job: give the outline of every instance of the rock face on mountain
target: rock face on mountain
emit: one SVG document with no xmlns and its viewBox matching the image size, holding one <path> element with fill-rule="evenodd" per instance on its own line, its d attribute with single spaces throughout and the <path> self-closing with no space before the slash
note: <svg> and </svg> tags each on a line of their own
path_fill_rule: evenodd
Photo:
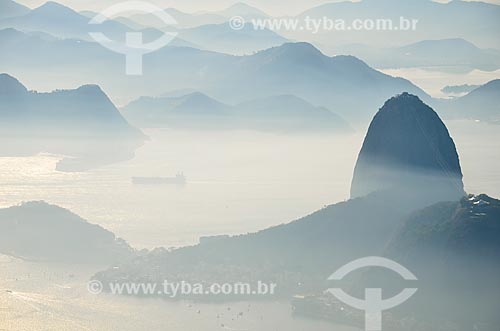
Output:
<svg viewBox="0 0 500 331">
<path fill-rule="evenodd" d="M 360 197 L 375 191 L 388 190 L 411 192 L 415 197 L 417 203 L 433 203 L 437 201 L 447 201 L 458 200 L 465 195 L 463 187 L 461 167 L 455 145 L 446 127 L 437 114 L 417 97 L 408 93 L 404 93 L 388 100 L 375 116 L 370 126 L 357 161 L 352 182 L 351 193 L 352 198 Z"/>
</svg>

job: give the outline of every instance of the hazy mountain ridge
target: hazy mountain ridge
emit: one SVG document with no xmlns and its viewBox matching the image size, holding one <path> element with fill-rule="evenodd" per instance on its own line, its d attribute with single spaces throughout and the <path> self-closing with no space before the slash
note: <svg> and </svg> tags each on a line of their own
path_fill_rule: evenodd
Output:
<svg viewBox="0 0 500 331">
<path fill-rule="evenodd" d="M 88 24 L 97 13 L 90 12 L 77 12 L 70 8 L 56 2 L 50 1 L 32 10 L 27 8 L 22 14 L 0 20 L 0 28 L 12 28 L 26 32 L 44 32 L 60 38 L 93 41 L 89 33 L 94 32 L 103 32 L 109 39 L 124 42 L 126 32 L 142 32 L 145 43 L 160 37 L 163 32 L 173 32 L 178 34 L 170 44 L 172 46 L 187 46 L 228 53 L 243 54 L 248 54 L 287 42 L 288 40 L 269 30 L 255 30 L 248 26 L 244 29 L 240 30 L 231 29 L 225 18 L 204 24 L 200 23 L 193 27 L 186 28 L 177 24 L 167 27 L 162 26 L 161 21 L 153 14 L 135 15 L 129 18 L 119 17 L 115 19 L 106 21 L 100 25 Z M 191 16 L 177 10 L 166 10 L 173 18 Z M 9 6 L 13 6 L 14 2 L 9 2 Z"/>
<path fill-rule="evenodd" d="M 25 72 L 26 65 L 34 69 L 30 72 L 45 75 L 49 81 L 53 77 L 59 77 L 69 69 L 78 74 L 67 78 L 69 84 L 78 85 L 81 80 L 96 82 L 118 100 L 125 98 L 129 101 L 144 95 L 159 95 L 166 90 L 174 90 L 186 88 L 203 91 L 218 99 L 234 104 L 271 95 L 294 95 L 309 102 L 332 110 L 353 124 L 357 122 L 366 123 L 374 114 L 374 110 L 390 96 L 406 91 L 417 95 L 427 102 L 431 99 L 426 93 L 407 80 L 386 75 L 373 69 L 357 58 L 346 56 L 328 57 L 308 43 L 292 43 L 262 51 L 250 56 L 233 56 L 185 47 L 166 47 L 146 56 L 144 60 L 144 77 L 125 77 L 124 72 L 124 59 L 122 55 L 110 52 L 94 43 L 79 42 L 68 40 L 51 42 L 39 39 L 35 40 L 22 38 L 13 40 L 9 38 L 9 46 L 4 53 L 0 54 L 0 70 L 7 67 L 13 74 Z M 38 54 L 37 58 L 25 56 L 27 48 Z M 5 44 L 2 37 L 5 31 L 0 31 L 0 44 Z M 88 59 L 100 58 L 97 63 Z M 352 98 L 362 93 L 363 98 Z"/>
<path fill-rule="evenodd" d="M 177 24 L 174 25 L 175 28 L 182 29 L 196 28 L 196 27 L 209 24 L 220 24 L 226 22 L 227 18 L 216 13 L 198 13 L 192 14 L 181 11 L 175 8 L 168 8 L 163 11 L 171 16 Z M 160 29 L 165 29 L 165 23 L 153 17 L 152 14 L 136 14 L 127 18 L 138 25 L 154 27 Z"/>
<path fill-rule="evenodd" d="M 88 33 L 93 27 L 88 24 L 90 19 L 81 15 L 75 11 L 67 7 L 55 2 L 50 1 L 30 11 L 24 15 L 0 21 L 0 27 L 5 28 L 14 28 L 23 31 L 42 31 L 58 37 L 67 38 L 76 38 L 90 40 Z M 122 25 L 116 22 L 108 21 L 103 24 L 100 28 L 104 30 L 111 35 L 118 35 L 122 30 Z"/>
<path fill-rule="evenodd" d="M 371 38 L 360 40 L 354 38 L 361 33 L 344 31 L 340 34 L 333 34 L 327 31 L 316 34 L 285 31 L 286 38 L 279 35 L 282 31 L 256 31 L 248 24 L 246 28 L 238 31 L 229 28 L 228 19 L 234 16 L 241 16 L 248 22 L 252 19 L 270 17 L 261 11 L 245 4 L 238 3 L 220 12 L 207 12 L 191 14 L 185 13 L 173 8 L 164 10 L 180 23 L 172 27 L 186 37 L 188 44 L 197 45 L 204 49 L 235 54 L 246 54 L 281 44 L 287 40 L 307 40 L 318 44 L 329 53 L 333 52 L 350 53 L 362 58 L 375 67 L 384 68 L 426 66 L 443 66 L 458 65 L 464 68 L 477 68 L 487 70 L 496 70 L 499 65 L 499 51 L 485 48 L 495 48 L 500 49 L 500 45 L 492 42 L 490 31 L 500 27 L 493 18 L 500 12 L 499 6 L 489 4 L 455 1 L 445 4 L 425 0 L 418 3 L 405 1 L 385 0 L 374 5 L 373 1 L 365 0 L 357 3 L 348 2 L 327 4 L 308 10 L 297 18 L 324 16 L 348 20 L 363 17 L 387 17 L 400 19 L 401 13 L 408 13 L 407 18 L 417 17 L 420 21 L 419 29 L 404 34 L 392 31 L 376 32 L 386 40 L 398 40 L 393 46 L 414 42 L 414 44 L 385 50 L 366 47 L 358 47 L 346 46 L 338 48 L 337 44 L 356 43 L 371 45 L 379 36 L 374 34 Z M 89 18 L 55 2 L 49 2 L 22 15 L 0 21 L 0 27 L 11 27 L 26 31 L 43 31 L 60 37 L 90 40 L 88 33 L 95 28 L 114 39 L 123 40 L 125 32 L 130 30 L 131 20 L 142 26 L 151 28 L 143 29 L 135 27 L 145 33 L 145 39 L 152 40 L 160 35 L 159 29 L 164 29 L 161 22 L 151 14 L 137 15 L 123 19 L 129 21 L 122 24 L 119 18 L 94 27 L 88 25 Z M 457 16 L 473 23 L 478 31 L 474 30 L 472 34 L 466 34 L 462 28 L 465 23 L 457 25 Z M 444 16 L 444 31 L 440 32 L 434 26 L 437 21 L 442 21 Z M 483 49 L 463 46 L 468 43 L 464 39 L 481 45 Z M 487 44 L 482 40 L 477 40 L 478 36 L 490 38 Z M 363 31 L 363 36 L 371 35 L 371 31 Z M 435 39 L 437 34 L 440 40 L 432 40 L 430 30 Z M 322 35 L 328 36 L 328 40 L 322 40 Z M 234 43 L 238 43 L 239 47 L 230 47 Z M 393 60 L 386 61 L 389 54 Z M 483 17 L 479 22 L 475 17 Z M 394 37 L 387 38 L 388 33 Z M 328 15 L 331 11 L 336 15 Z M 184 44 L 179 39 L 179 45 Z"/>
<path fill-rule="evenodd" d="M 133 151 L 143 143 L 146 138 L 139 130 L 129 125 L 99 86 L 93 85 L 86 85 L 74 90 L 61 90 L 48 93 L 41 93 L 30 91 L 16 79 L 6 74 L 0 74 L 0 96 L 1 134 L 5 142 L 0 152 L 3 155 L 31 155 L 43 152 L 48 152 L 71 156 L 60 161 L 58 165 L 58 170 L 78 171 L 132 157 Z"/>
<path fill-rule="evenodd" d="M 56 2 L 49 1 L 38 7 L 30 10 L 23 15 L 0 20 L 0 29 L 13 28 L 17 30 L 30 33 L 37 32 L 43 32 L 59 38 L 68 39 L 76 39 L 90 41 L 94 41 L 88 33 L 95 32 L 102 32 L 110 39 L 123 42 L 127 32 L 139 32 L 116 20 L 108 20 L 100 24 L 89 24 L 91 19 L 83 14 L 77 12 L 70 8 Z M 138 31 L 142 32 L 144 41 L 147 42 L 157 39 L 163 32 L 153 28 L 143 28 Z M 177 41 L 182 44 L 182 40 Z"/>
<path fill-rule="evenodd" d="M 0 20 L 13 17 L 20 16 L 24 15 L 30 11 L 30 9 L 14 1 L 10 0 L 1 0 L 0 3 Z"/>
<path fill-rule="evenodd" d="M 254 100 L 232 106 L 221 103 L 199 92 L 195 92 L 179 97 L 142 97 L 126 106 L 121 111 L 128 120 L 140 127 L 172 127 L 218 129 L 248 129 L 253 130 L 299 132 L 307 131 L 318 132 L 346 133 L 351 132 L 350 126 L 339 116 L 326 109 L 314 106 L 299 98 L 289 95 L 274 96 Z"/>
<path fill-rule="evenodd" d="M 458 39 L 425 40 L 405 46 L 392 48 L 379 48 L 362 45 L 348 45 L 340 46 L 335 49 L 335 53 L 346 54 L 352 54 L 364 60 L 372 66 L 379 69 L 424 67 L 434 69 L 459 68 L 470 71 L 476 69 L 487 71 L 493 71 L 500 68 L 500 51 L 495 49 L 481 49 L 466 40 L 457 38 Z"/>
<path fill-rule="evenodd" d="M 220 11 L 205 11 L 190 13 L 184 12 L 175 8 L 166 8 L 164 11 L 174 19 L 178 23 L 174 25 L 180 29 L 189 29 L 199 27 L 205 25 L 211 25 L 228 24 L 229 19 L 236 16 L 241 17 L 248 21 L 252 19 L 269 17 L 268 15 L 259 9 L 240 2 L 241 3 L 236 3 Z M 164 23 L 158 20 L 153 18 L 152 14 L 137 14 L 130 17 L 131 20 L 139 24 L 146 26 L 152 26 L 160 29 L 165 28 Z"/>
<path fill-rule="evenodd" d="M 328 57 L 309 43 L 289 43 L 282 46 L 269 49 L 247 57 L 241 57 L 238 63 L 238 69 L 242 82 L 258 81 L 259 84 L 253 88 L 254 95 L 259 96 L 287 94 L 291 94 L 331 109 L 351 122 L 366 121 L 374 114 L 368 110 L 376 107 L 373 103 L 381 104 L 387 95 L 393 95 L 408 90 L 426 99 L 430 98 L 427 94 L 407 80 L 386 75 L 371 68 L 359 59 L 349 56 Z M 244 83 L 234 81 L 234 77 L 228 77 L 229 86 L 240 86 Z M 363 98 L 355 98 L 351 96 L 363 93 Z"/>
<path fill-rule="evenodd" d="M 228 23 L 216 24 L 202 25 L 194 28 L 184 29 L 179 31 L 179 37 L 199 46 L 199 48 L 211 51 L 237 55 L 251 54 L 271 47 L 279 46 L 289 41 L 287 39 L 272 31 L 267 29 L 263 30 L 255 30 L 252 25 L 247 24 L 240 30 L 235 30 L 230 27 Z"/>
<path fill-rule="evenodd" d="M 488 260 L 494 258 L 500 251 L 499 243 L 496 239 L 500 230 L 500 201 L 481 193 L 481 195 L 470 195 L 458 201 L 448 202 L 443 202 L 430 206 L 412 214 L 398 232 L 388 248 L 391 255 L 398 255 L 404 259 L 419 263 L 426 263 L 433 253 L 433 249 L 442 250 L 442 254 L 434 256 L 438 259 L 447 258 L 459 259 L 463 254 L 471 257 Z M 489 240 L 484 240 L 486 235 Z"/>
<path fill-rule="evenodd" d="M 304 40 L 308 37 L 322 45 L 327 49 L 334 48 L 339 44 L 356 43 L 376 45 L 389 47 L 431 39 L 438 39 L 461 38 L 469 41 L 483 48 L 493 48 L 500 49 L 500 44 L 495 32 L 500 29 L 500 24 L 498 18 L 500 14 L 500 6 L 483 2 L 453 1 L 446 3 L 440 3 L 429 0 L 416 1 L 384 0 L 377 1 L 369 0 L 364 0 L 357 2 L 346 1 L 324 4 L 308 10 L 298 16 L 302 18 L 307 17 L 319 19 L 326 16 L 330 18 L 351 21 L 355 19 L 393 19 L 395 24 L 399 24 L 400 17 L 418 20 L 417 29 L 413 31 L 371 31 L 367 30 L 359 31 L 343 31 L 339 34 L 334 31 L 325 31 L 313 36 L 301 33 L 297 36 Z"/>
<path fill-rule="evenodd" d="M 128 124 L 110 100 L 97 85 L 85 85 L 73 90 L 57 90 L 50 93 L 40 93 L 30 91 L 16 79 L 6 74 L 0 74 L 0 99 L 3 120 L 12 124 L 18 123 L 23 127 L 29 127 L 33 129 L 69 130 L 74 133 L 80 131 L 81 133 L 88 132 L 114 135 L 120 134 L 139 137 L 141 135 L 139 131 Z"/>
<path fill-rule="evenodd" d="M 481 120 L 491 122 L 496 122 L 500 121 L 500 78 L 489 82 L 475 89 L 466 95 L 449 101 L 444 105 L 446 112 L 445 114 L 451 118 Z"/>
<path fill-rule="evenodd" d="M 441 319 L 458 321 L 464 330 L 476 325 L 483 330 L 492 330 L 499 326 L 498 307 L 500 265 L 498 261 L 500 254 L 500 245 L 498 239 L 500 235 L 500 201 L 483 194 L 481 195 L 470 195 L 458 202 L 441 202 L 412 214 L 389 243 L 386 254 L 409 268 L 418 272 L 419 284 L 419 291 L 406 310 L 413 310 L 417 317 L 435 312 Z"/>
<path fill-rule="evenodd" d="M 258 8 L 249 5 L 243 2 L 238 2 L 221 11 L 217 12 L 218 14 L 227 18 L 231 18 L 237 16 L 243 17 L 245 20 L 249 20 L 257 18 L 267 18 L 270 16 Z"/>
<path fill-rule="evenodd" d="M 460 85 L 448 85 L 442 88 L 441 91 L 442 92 L 449 95 L 457 95 L 470 93 L 472 91 L 481 86 L 479 85 L 475 85 L 464 84 Z"/>
<path fill-rule="evenodd" d="M 72 263 L 105 264 L 116 263 L 131 258 L 135 251 L 122 239 L 116 238 L 114 234 L 97 225 L 92 224 L 67 210 L 41 201 L 24 203 L 18 206 L 0 209 L 0 253 L 31 260 Z"/>
<path fill-rule="evenodd" d="M 235 106 L 235 112 L 244 122 L 249 121 L 256 128 L 262 127 L 266 130 L 273 130 L 277 128 L 287 128 L 291 131 L 304 131 L 319 132 L 342 133 L 352 133 L 352 127 L 339 115 L 323 107 L 316 107 L 302 99 L 292 95 L 275 95 L 277 96 L 264 97 L 242 103 Z"/>
</svg>

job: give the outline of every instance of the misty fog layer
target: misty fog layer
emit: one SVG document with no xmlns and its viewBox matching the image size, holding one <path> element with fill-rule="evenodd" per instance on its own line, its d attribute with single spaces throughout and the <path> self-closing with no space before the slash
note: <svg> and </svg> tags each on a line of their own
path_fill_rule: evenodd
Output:
<svg viewBox="0 0 500 331">
<path fill-rule="evenodd" d="M 3 207 L 11 206 L 22 201 L 43 200 L 68 208 L 79 215 L 102 225 L 137 247 L 176 246 L 197 242 L 200 236 L 227 233 L 245 233 L 288 221 L 307 214 L 332 202 L 348 199 L 353 168 L 364 137 L 359 133 L 342 137 L 323 135 L 289 135 L 248 132 L 213 132 L 145 130 L 152 141 L 138 149 L 136 159 L 83 173 L 64 173 L 53 170 L 60 157 L 48 155 L 23 158 L 2 158 L 0 175 Z M 458 121 L 446 123 L 457 145 L 464 176 L 466 192 L 482 192 L 498 197 L 500 160 L 492 151 L 500 148 L 500 134 L 494 125 Z M 131 181 L 132 176 L 172 176 L 181 171 L 187 176 L 187 183 L 184 187 L 170 186 L 134 186 Z"/>
</svg>

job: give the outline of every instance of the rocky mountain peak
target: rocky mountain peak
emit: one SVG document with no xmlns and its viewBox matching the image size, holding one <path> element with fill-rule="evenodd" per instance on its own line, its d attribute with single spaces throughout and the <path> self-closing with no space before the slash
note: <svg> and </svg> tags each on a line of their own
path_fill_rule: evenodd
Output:
<svg viewBox="0 0 500 331">
<path fill-rule="evenodd" d="M 358 158 L 351 187 L 351 198 L 360 197 L 375 191 L 395 189 L 426 197 L 430 201 L 458 200 L 465 194 L 463 189 L 462 174 L 457 151 L 454 143 L 445 125 L 434 110 L 425 104 L 416 96 L 407 93 L 403 93 L 388 100 L 375 116 L 371 123 Z"/>
</svg>

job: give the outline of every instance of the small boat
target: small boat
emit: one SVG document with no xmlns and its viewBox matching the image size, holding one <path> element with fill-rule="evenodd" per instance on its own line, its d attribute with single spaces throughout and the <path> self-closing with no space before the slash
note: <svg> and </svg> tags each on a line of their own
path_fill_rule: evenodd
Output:
<svg viewBox="0 0 500 331">
<path fill-rule="evenodd" d="M 183 185 L 186 183 L 186 178 L 182 173 L 178 173 L 175 177 L 132 177 L 132 183 L 136 185 L 166 185 L 170 184 Z"/>
</svg>

